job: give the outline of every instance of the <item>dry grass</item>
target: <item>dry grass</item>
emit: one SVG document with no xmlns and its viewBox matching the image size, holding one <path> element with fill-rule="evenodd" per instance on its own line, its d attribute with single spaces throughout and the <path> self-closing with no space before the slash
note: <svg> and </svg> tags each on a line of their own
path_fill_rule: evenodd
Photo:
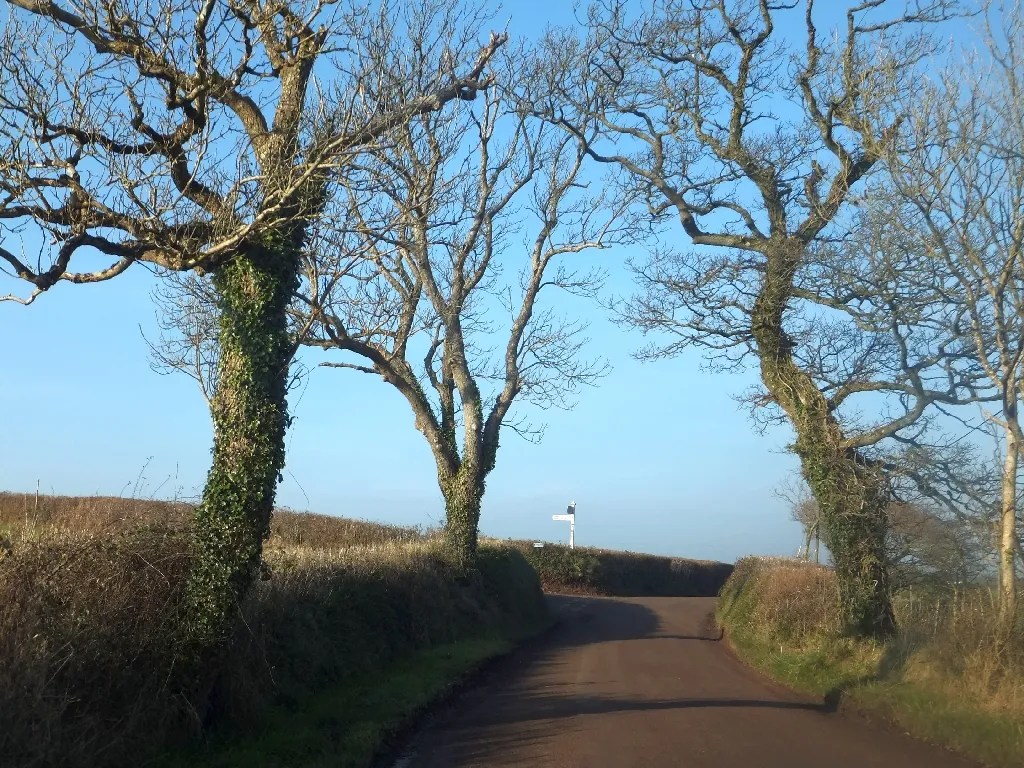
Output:
<svg viewBox="0 0 1024 768">
<path fill-rule="evenodd" d="M 135 748 L 148 739 L 162 739 L 187 723 L 188 717 L 166 682 L 174 669 L 174 645 L 179 607 L 190 559 L 188 542 L 172 529 L 149 528 L 105 534 L 52 531 L 19 537 L 0 565 L 0 733 L 0 761 L 6 766 L 92 765 Z"/>
<path fill-rule="evenodd" d="M 903 596 L 896 604 L 901 633 L 890 647 L 890 663 L 903 679 L 940 687 L 955 699 L 967 701 L 978 708 L 1024 720 L 1024 627 L 1019 624 L 1016 632 L 1007 638 L 998 625 L 996 597 L 984 588 L 958 591 L 944 598 Z M 1024 613 L 1023 603 L 1018 613 Z"/>
<path fill-rule="evenodd" d="M 834 571 L 798 560 L 774 558 L 743 558 L 722 591 L 718 614 L 741 653 L 761 668 L 793 686 L 821 694 L 839 690 L 858 704 L 880 709 L 923 737 L 940 741 L 995 765 L 1024 763 L 1024 620 L 1009 637 L 999 629 L 995 599 L 990 590 L 975 588 L 939 593 L 916 594 L 909 590 L 895 596 L 899 634 L 885 643 L 859 642 L 840 636 Z"/>
<path fill-rule="evenodd" d="M 782 639 L 798 645 L 810 641 L 819 636 L 833 636 L 839 632 L 838 612 L 834 609 L 837 599 L 837 593 L 834 575 L 830 570 L 819 567 L 806 567 L 789 564 L 780 564 L 761 573 L 756 579 L 757 598 L 751 621 L 756 626 L 771 627 L 774 639 Z"/>
<path fill-rule="evenodd" d="M 87 497 L 71 497 L 27 494 L 0 492 L 0 530 L 19 531 L 35 528 L 65 528 L 79 533 L 107 531 L 143 525 L 179 525 L 186 521 L 192 507 L 188 504 L 127 498 L 95 496 Z"/>
<path fill-rule="evenodd" d="M 489 632 L 520 629 L 543 620 L 544 606 L 536 576 L 524 559 L 511 549 L 492 544 L 482 549 L 480 575 L 468 584 L 455 580 L 437 555 L 437 543 L 412 529 L 289 512 L 278 514 L 265 554 L 272 578 L 257 584 L 239 610 L 238 628 L 229 652 L 217 655 L 218 664 L 191 668 L 176 654 L 182 646 L 181 603 L 191 561 L 186 506 L 121 500 L 40 498 L 39 513 L 24 524 L 24 496 L 0 494 L 0 522 L 8 546 L 0 548 L 0 763 L 6 767 L 135 765 L 135 757 L 164 743 L 238 723 L 251 723 L 273 706 L 294 706 L 317 691 L 373 671 L 403 653 Z"/>
<path fill-rule="evenodd" d="M 383 544 L 395 542 L 414 542 L 424 540 L 425 534 L 419 529 L 304 512 L 297 512 L 279 509 L 274 512 L 270 542 L 310 549 L 335 549 Z"/>
<path fill-rule="evenodd" d="M 185 527 L 190 520 L 193 504 L 103 496 L 70 497 L 28 494 L 0 492 L 0 534 L 23 535 L 25 531 L 62 529 L 77 533 L 113 531 L 142 526 Z M 424 538 L 424 533 L 415 528 L 281 509 L 276 509 L 272 524 L 272 538 L 286 544 L 319 549 L 339 548 L 370 545 L 393 541 L 416 541 Z"/>
</svg>

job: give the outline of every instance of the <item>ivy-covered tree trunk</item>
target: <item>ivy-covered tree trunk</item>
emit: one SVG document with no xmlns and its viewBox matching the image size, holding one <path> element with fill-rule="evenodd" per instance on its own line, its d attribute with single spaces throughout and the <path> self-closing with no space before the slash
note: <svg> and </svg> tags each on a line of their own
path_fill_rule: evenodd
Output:
<svg viewBox="0 0 1024 768">
<path fill-rule="evenodd" d="M 197 560 L 188 590 L 190 620 L 201 638 L 215 640 L 225 630 L 232 607 L 245 593 L 260 568 L 262 544 L 268 533 L 278 480 L 286 457 L 284 439 L 289 420 L 286 399 L 291 351 L 286 310 L 297 286 L 298 248 L 292 237 L 272 236 L 248 246 L 214 275 L 220 314 L 218 386 L 211 407 L 214 429 L 213 459 L 200 505 L 196 509 L 194 520 Z"/>
<path fill-rule="evenodd" d="M 883 475 L 867 465 L 857 452 L 846 447 L 842 431 L 821 391 L 811 377 L 797 365 L 792 356 L 793 343 L 785 331 L 782 319 L 793 294 L 794 280 L 803 255 L 803 244 L 793 240 L 778 240 L 768 249 L 763 281 L 753 309 L 752 332 L 757 345 L 763 383 L 788 416 L 797 436 L 794 448 L 801 461 L 802 472 L 819 505 L 826 543 L 832 553 L 839 591 L 841 618 L 845 632 L 859 636 L 886 637 L 895 630 L 887 566 L 884 552 L 888 485 Z"/>
<path fill-rule="evenodd" d="M 896 627 L 891 601 L 891 587 L 885 551 L 887 527 L 887 509 L 890 498 L 888 481 L 882 472 L 867 466 L 852 453 L 817 444 L 805 434 L 797 439 L 796 451 L 800 457 L 804 476 L 818 500 L 826 543 L 831 552 L 837 580 L 842 623 L 846 633 L 859 636 L 883 638 L 892 634 Z"/>
<path fill-rule="evenodd" d="M 459 572 L 468 573 L 475 565 L 478 536 L 478 530 L 484 486 L 482 474 L 464 463 L 455 475 L 441 480 L 441 488 L 446 504 L 446 521 L 444 529 L 444 544 L 446 557 Z"/>
</svg>

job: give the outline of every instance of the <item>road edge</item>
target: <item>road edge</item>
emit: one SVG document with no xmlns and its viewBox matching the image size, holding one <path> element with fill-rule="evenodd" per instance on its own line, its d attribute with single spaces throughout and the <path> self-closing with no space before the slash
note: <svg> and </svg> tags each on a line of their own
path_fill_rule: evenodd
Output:
<svg viewBox="0 0 1024 768">
<path fill-rule="evenodd" d="M 462 695 L 489 682 L 504 662 L 544 642 L 565 620 L 553 616 L 549 621 L 538 628 L 510 641 L 507 649 L 480 660 L 451 679 L 438 694 L 408 713 L 395 723 L 388 737 L 383 741 L 369 764 L 369 768 L 402 768 L 414 755 L 416 742 Z"/>
</svg>

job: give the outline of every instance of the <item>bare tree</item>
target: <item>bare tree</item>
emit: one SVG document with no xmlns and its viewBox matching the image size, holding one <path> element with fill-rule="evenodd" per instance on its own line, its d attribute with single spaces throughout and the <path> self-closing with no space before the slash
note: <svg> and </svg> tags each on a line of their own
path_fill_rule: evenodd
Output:
<svg viewBox="0 0 1024 768">
<path fill-rule="evenodd" d="M 973 582 L 980 571 L 980 565 L 977 531 L 971 527 L 968 520 L 962 517 L 945 515 L 939 505 L 917 502 L 893 502 L 888 509 L 890 527 L 887 538 L 887 554 L 894 576 L 894 584 L 897 589 L 920 586 L 949 590 Z"/>
<path fill-rule="evenodd" d="M 627 200 L 610 209 L 600 192 L 590 189 L 584 175 L 585 143 L 532 116 L 507 87 L 524 82 L 523 68 L 509 55 L 493 87 L 480 102 L 455 110 L 425 114 L 409 122 L 388 144 L 362 157 L 345 199 L 339 199 L 320 221 L 305 266 L 299 297 L 292 310 L 294 328 L 305 328 L 302 343 L 337 355 L 321 365 L 375 375 L 401 393 L 413 411 L 415 426 L 431 447 L 446 508 L 445 534 L 448 553 L 459 568 L 470 568 L 475 556 L 481 503 L 488 474 L 494 469 L 503 426 L 529 439 L 539 439 L 542 430 L 512 409 L 518 401 L 541 409 L 572 406 L 572 394 L 603 376 L 607 364 L 583 357 L 586 327 L 557 310 L 557 292 L 590 298 L 599 287 L 603 273 L 580 262 L 581 254 L 619 242 L 630 229 L 630 218 L 621 215 Z M 193 348 L 179 366 L 188 369 L 202 354 L 203 345 L 189 338 L 189 323 L 180 322 L 178 340 Z"/>
<path fill-rule="evenodd" d="M 984 487 L 972 489 L 971 498 L 963 499 L 959 493 L 941 483 L 936 484 L 937 476 L 930 477 L 933 484 L 923 490 L 904 476 L 903 481 L 895 477 L 896 491 L 886 510 L 888 521 L 885 549 L 895 591 L 917 586 L 949 590 L 963 584 L 978 583 L 986 569 L 984 553 L 988 543 L 986 533 L 987 502 L 980 508 L 974 502 Z M 821 527 L 821 511 L 806 484 L 800 481 L 782 485 L 776 493 L 789 504 L 792 518 L 801 524 L 805 533 L 804 557 L 809 560 L 811 541 Z M 957 452 L 956 462 L 971 461 L 963 452 Z M 820 559 L 817 547 L 814 559 Z"/>
<path fill-rule="evenodd" d="M 927 28 L 959 11 L 957 2 L 934 0 L 892 10 L 893 2 L 867 0 L 846 8 L 843 26 L 824 36 L 817 29 L 816 3 L 757 0 L 689 2 L 653 0 L 640 15 L 622 0 L 601 0 L 589 8 L 585 41 L 568 32 L 551 34 L 546 44 L 555 96 L 542 108 L 549 119 L 581 138 L 579 127 L 597 120 L 601 133 L 587 143 L 589 155 L 613 169 L 622 189 L 640 188 L 654 221 L 676 220 L 697 250 L 682 256 L 661 249 L 638 276 L 651 291 L 626 311 L 641 328 L 675 331 L 679 340 L 659 348 L 666 355 L 688 346 L 704 347 L 727 362 L 749 351 L 757 355 L 766 401 L 779 407 L 796 432 L 795 450 L 821 510 L 826 540 L 837 570 L 844 627 L 855 634 L 885 636 L 894 626 L 884 548 L 889 487 L 884 467 L 864 450 L 914 424 L 933 400 L 959 401 L 957 372 L 934 349 L 922 353 L 924 365 L 938 369 L 933 380 L 901 374 L 890 388 L 857 366 L 875 362 L 906 343 L 899 322 L 883 333 L 869 333 L 869 349 L 858 349 L 864 338 L 838 329 L 830 312 L 862 313 L 855 296 L 822 298 L 846 220 L 853 187 L 881 167 L 902 122 L 897 95 L 912 88 L 919 63 L 935 49 Z M 887 392 L 898 414 L 850 431 L 848 398 L 860 392 Z M 776 16 L 803 5 L 803 40 L 782 39 L 776 30 Z M 888 285 L 887 297 L 899 297 L 898 276 L 891 268 L 870 278 Z M 829 356 L 826 346 L 803 343 L 833 334 L 841 353 Z M 842 349 L 856 351 L 854 364 L 842 362 Z M 890 359 L 884 369 L 900 370 Z"/>
<path fill-rule="evenodd" d="M 774 493 L 789 509 L 791 519 L 795 522 L 799 523 L 804 534 L 804 545 L 797 551 L 797 556 L 803 555 L 805 560 L 810 560 L 811 542 L 815 541 L 815 561 L 820 563 L 820 547 L 821 517 L 818 505 L 806 483 L 800 477 L 789 477 L 774 489 Z"/>
<path fill-rule="evenodd" d="M 180 371 L 196 381 L 207 404 L 212 407 L 217 387 L 219 352 L 217 341 L 219 321 L 216 292 L 209 278 L 189 273 L 169 273 L 167 277 L 153 292 L 154 303 L 161 309 L 156 313 L 159 335 L 156 340 L 145 338 L 150 354 L 150 366 L 153 371 L 162 374 Z"/>
<path fill-rule="evenodd" d="M 1015 562 L 1019 541 L 1016 526 L 1019 458 L 1024 442 L 1018 411 L 1024 379 L 1024 122 L 1024 63 L 1020 49 L 1024 24 L 1018 2 L 994 19 L 997 9 L 987 6 L 985 19 L 989 22 L 987 59 L 975 55 L 945 72 L 943 77 L 926 88 L 922 106 L 911 114 L 903 127 L 915 151 L 894 155 L 891 160 L 895 185 L 909 203 L 903 215 L 891 217 L 890 226 L 902 228 L 906 237 L 916 238 L 936 265 L 930 279 L 940 278 L 946 310 L 957 314 L 977 353 L 977 359 L 998 396 L 1000 413 L 988 417 L 1003 430 L 1004 456 L 1002 474 L 999 557 L 1000 612 L 1005 627 L 1015 626 L 1017 604 Z"/>
<path fill-rule="evenodd" d="M 27 297 L 7 296 L 27 304 L 58 282 L 87 283 L 111 279 L 138 262 L 169 270 L 211 273 L 219 309 L 219 362 L 212 411 L 215 428 L 212 468 L 196 515 L 199 561 L 189 593 L 197 628 L 216 632 L 233 601 L 248 586 L 258 565 L 284 457 L 288 363 L 292 350 L 285 313 L 295 291 L 310 226 L 345 179 L 357 155 L 415 116 L 438 110 L 448 102 L 471 99 L 489 84 L 483 70 L 506 38 L 497 34 L 480 46 L 481 14 L 446 0 L 427 0 L 398 8 L 346 0 L 298 0 L 294 3 L 208 0 L 200 2 L 88 0 L 68 5 L 55 0 L 6 0 L 0 46 L 0 260 L 34 289 Z M 400 65 L 421 57 L 431 75 L 412 93 Z M 93 271 L 75 271 L 73 263 L 96 264 L 97 257 L 107 260 Z"/>
</svg>

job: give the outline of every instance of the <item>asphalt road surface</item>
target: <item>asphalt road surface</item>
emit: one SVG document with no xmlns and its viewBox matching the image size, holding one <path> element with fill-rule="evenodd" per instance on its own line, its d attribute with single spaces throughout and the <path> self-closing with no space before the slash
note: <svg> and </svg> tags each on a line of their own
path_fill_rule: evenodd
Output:
<svg viewBox="0 0 1024 768">
<path fill-rule="evenodd" d="M 395 768 L 458 768 L 472 766 L 534 766 L 602 768 L 722 767 L 781 768 L 896 766 L 903 768 L 965 768 L 974 764 L 891 729 L 874 727 L 860 720 L 831 712 L 824 704 L 794 695 L 747 669 L 732 655 L 711 626 L 714 598 L 613 598 L 551 597 L 552 606 L 563 622 L 543 640 L 499 663 L 480 685 L 459 696 L 416 737 Z"/>
</svg>

